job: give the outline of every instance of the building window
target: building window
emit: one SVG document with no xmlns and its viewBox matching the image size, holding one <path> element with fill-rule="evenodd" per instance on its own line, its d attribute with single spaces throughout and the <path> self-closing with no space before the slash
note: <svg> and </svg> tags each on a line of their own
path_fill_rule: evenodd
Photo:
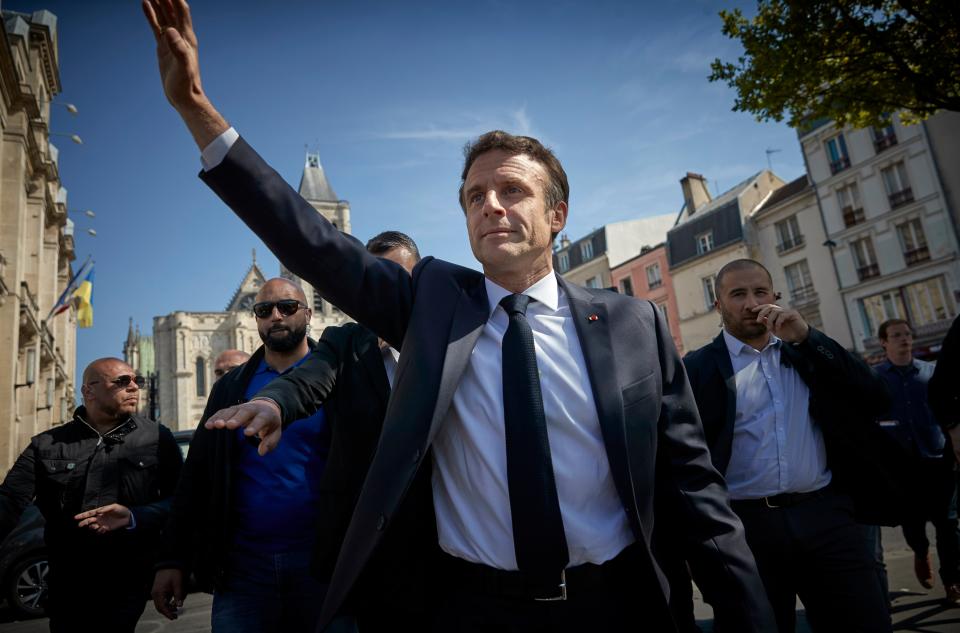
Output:
<svg viewBox="0 0 960 633">
<path fill-rule="evenodd" d="M 898 142 L 892 122 L 882 127 L 875 127 L 871 128 L 875 150 L 878 153 L 894 145 Z"/>
<path fill-rule="evenodd" d="M 580 246 L 581 259 L 584 262 L 588 261 L 594 257 L 594 254 L 592 240 L 588 240 L 581 243 Z"/>
<path fill-rule="evenodd" d="M 908 285 L 903 288 L 910 322 L 916 328 L 929 324 L 953 318 L 955 313 L 950 302 L 944 278 L 941 276 Z"/>
<path fill-rule="evenodd" d="M 704 293 L 705 307 L 709 310 L 713 310 L 716 299 L 715 285 L 716 275 L 710 275 L 710 276 L 702 278 L 702 284 Z"/>
<path fill-rule="evenodd" d="M 558 254 L 558 268 L 560 273 L 563 273 L 569 270 L 569 252 L 562 252 Z"/>
<path fill-rule="evenodd" d="M 597 275 L 590 278 L 586 281 L 586 287 L 591 288 L 595 288 L 597 289 L 602 288 L 602 281 L 600 276 Z"/>
<path fill-rule="evenodd" d="M 863 222 L 865 218 L 860 200 L 858 188 L 855 183 L 851 183 L 839 188 L 836 192 L 845 227 L 850 227 Z"/>
<path fill-rule="evenodd" d="M 828 140 L 826 145 L 831 174 L 835 174 L 851 166 L 850 161 L 843 133 L 838 135 Z"/>
<path fill-rule="evenodd" d="M 895 208 L 910 202 L 914 199 L 904 163 L 900 161 L 889 166 L 881 170 L 881 174 L 888 197 L 891 208 Z"/>
<path fill-rule="evenodd" d="M 861 281 L 875 277 L 879 275 L 879 269 L 875 252 L 870 236 L 851 242 L 851 248 L 858 276 Z"/>
<path fill-rule="evenodd" d="M 646 267 L 646 276 L 649 290 L 662 286 L 662 278 L 659 263 L 655 263 Z"/>
<path fill-rule="evenodd" d="M 621 294 L 628 296 L 634 296 L 632 281 L 628 276 L 624 278 L 619 281 L 619 287 Z"/>
<path fill-rule="evenodd" d="M 206 386 L 206 368 L 204 358 L 197 356 L 195 365 L 196 379 L 196 397 L 206 397 L 207 393 Z"/>
<path fill-rule="evenodd" d="M 775 228 L 778 240 L 777 248 L 778 252 L 782 253 L 800 246 L 804 244 L 804 240 L 803 236 L 800 232 L 799 223 L 795 214 L 786 219 L 775 224 Z"/>
<path fill-rule="evenodd" d="M 868 337 L 876 336 L 880 324 L 886 320 L 894 318 L 906 318 L 906 311 L 899 289 L 895 289 L 864 298 L 860 302 L 862 315 L 866 332 Z"/>
<path fill-rule="evenodd" d="M 710 251 L 714 248 L 714 242 L 713 233 L 712 230 L 700 234 L 696 236 L 697 254 L 703 254 Z"/>
<path fill-rule="evenodd" d="M 930 255 L 922 224 L 919 218 L 914 218 L 897 226 L 899 236 L 904 255 L 905 263 L 909 266 L 926 261 L 930 260 Z"/>
<path fill-rule="evenodd" d="M 792 305 L 804 304 L 813 301 L 817 298 L 809 268 L 806 259 L 784 267 L 789 292 Z"/>
</svg>

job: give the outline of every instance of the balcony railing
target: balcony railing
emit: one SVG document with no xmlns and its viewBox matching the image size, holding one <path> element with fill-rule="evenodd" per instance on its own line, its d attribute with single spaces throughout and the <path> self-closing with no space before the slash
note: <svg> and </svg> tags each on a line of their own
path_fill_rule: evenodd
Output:
<svg viewBox="0 0 960 633">
<path fill-rule="evenodd" d="M 803 235 L 796 235 L 789 238 L 786 238 L 776 246 L 778 253 L 783 253 L 803 245 L 805 240 Z"/>
<path fill-rule="evenodd" d="M 648 279 L 648 287 L 649 289 L 653 289 L 661 287 L 663 283 L 661 279 L 655 279 L 657 280 L 649 281 Z"/>
<path fill-rule="evenodd" d="M 792 289 L 790 293 L 791 299 L 791 303 L 795 306 L 800 306 L 816 302 L 818 301 L 818 295 L 813 285 L 813 284 L 803 286 Z"/>
<path fill-rule="evenodd" d="M 848 206 L 842 209 L 844 225 L 848 228 L 863 222 L 865 218 L 864 212 L 862 208 L 855 208 Z"/>
<path fill-rule="evenodd" d="M 830 166 L 831 174 L 836 174 L 850 167 L 850 159 L 846 156 L 842 156 L 838 160 L 830 162 Z"/>
<path fill-rule="evenodd" d="M 911 266 L 923 262 L 928 261 L 930 258 L 929 250 L 927 246 L 923 246 L 904 252 L 904 256 L 907 266 Z"/>
<path fill-rule="evenodd" d="M 862 281 L 879 276 L 879 265 L 875 263 L 864 266 L 858 268 L 857 273 L 860 281 Z"/>
<path fill-rule="evenodd" d="M 914 197 L 912 192 L 912 188 L 908 187 L 888 195 L 891 208 L 896 208 L 905 204 L 913 201 Z"/>
<path fill-rule="evenodd" d="M 884 150 L 897 144 L 898 140 L 895 133 L 891 132 L 881 137 L 874 137 L 874 144 L 876 153 L 880 153 Z"/>
</svg>

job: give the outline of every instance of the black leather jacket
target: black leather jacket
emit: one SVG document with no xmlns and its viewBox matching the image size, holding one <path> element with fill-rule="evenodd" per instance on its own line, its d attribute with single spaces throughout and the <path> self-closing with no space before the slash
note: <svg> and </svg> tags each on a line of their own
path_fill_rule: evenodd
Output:
<svg viewBox="0 0 960 633">
<path fill-rule="evenodd" d="M 182 455 L 171 432 L 157 422 L 136 415 L 101 437 L 79 418 L 86 417 L 83 406 L 77 408 L 71 421 L 35 436 L 17 460 L 0 486 L 0 542 L 15 527 L 24 509 L 34 501 L 46 520 L 45 539 L 53 554 L 78 556 L 88 549 L 143 553 L 156 548 L 159 532 L 166 518 L 182 465 Z M 74 517 L 78 512 L 117 502 L 131 509 L 135 523 L 134 529 L 115 531 L 101 537 L 79 527 Z"/>
</svg>

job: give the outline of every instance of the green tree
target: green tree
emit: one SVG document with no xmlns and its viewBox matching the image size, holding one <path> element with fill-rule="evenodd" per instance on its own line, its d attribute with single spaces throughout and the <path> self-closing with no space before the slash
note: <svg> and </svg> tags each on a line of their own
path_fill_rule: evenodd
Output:
<svg viewBox="0 0 960 633">
<path fill-rule="evenodd" d="M 894 111 L 902 111 L 907 122 L 925 119 L 940 109 L 960 111 L 960 0 L 879 0 L 860 2 L 849 0 L 759 0 L 757 14 L 748 20 L 739 9 L 721 12 L 724 34 L 741 42 L 745 53 L 734 63 L 714 59 L 710 81 L 724 81 L 738 92 L 733 110 L 753 113 L 758 120 L 781 120 L 788 115 L 790 125 L 801 126 L 804 121 L 826 118 L 858 127 L 880 124 Z"/>
</svg>

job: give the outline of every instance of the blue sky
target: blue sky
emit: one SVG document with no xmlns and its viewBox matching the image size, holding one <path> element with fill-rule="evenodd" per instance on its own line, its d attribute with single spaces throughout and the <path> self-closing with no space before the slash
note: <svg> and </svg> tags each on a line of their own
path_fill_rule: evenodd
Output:
<svg viewBox="0 0 960 633">
<path fill-rule="evenodd" d="M 738 2 L 603 2 L 408 1 L 374 2 L 195 0 L 192 4 L 206 91 L 227 118 L 292 185 L 298 184 L 306 146 L 317 150 L 335 192 L 351 202 L 353 232 L 363 240 L 384 229 L 407 231 L 426 253 L 474 267 L 456 198 L 464 142 L 494 127 L 536 136 L 555 149 L 572 183 L 568 233 L 572 240 L 608 222 L 678 211 L 683 201 L 678 181 L 688 170 L 706 175 L 712 191 L 723 191 L 767 165 L 766 148 L 782 149 L 772 157 L 774 171 L 788 181 L 804 172 L 796 134 L 784 124 L 758 124 L 750 115 L 731 112 L 734 94 L 725 86 L 706 81 L 713 57 L 734 58 L 739 46 L 721 35 L 718 11 Z M 165 102 L 157 76 L 154 43 L 136 0 L 4 1 L 3 9 L 31 11 L 45 7 L 58 15 L 62 101 L 77 104 L 79 116 L 55 109 L 51 130 L 81 135 L 82 147 L 58 137 L 61 174 L 77 229 L 77 265 L 89 253 L 96 259 L 95 326 L 78 334 L 78 366 L 103 355 L 120 355 L 129 317 L 151 332 L 153 317 L 177 310 L 223 310 L 249 265 L 252 247 L 267 275 L 278 274 L 278 262 L 198 179 L 199 153 L 175 112 Z"/>
</svg>

